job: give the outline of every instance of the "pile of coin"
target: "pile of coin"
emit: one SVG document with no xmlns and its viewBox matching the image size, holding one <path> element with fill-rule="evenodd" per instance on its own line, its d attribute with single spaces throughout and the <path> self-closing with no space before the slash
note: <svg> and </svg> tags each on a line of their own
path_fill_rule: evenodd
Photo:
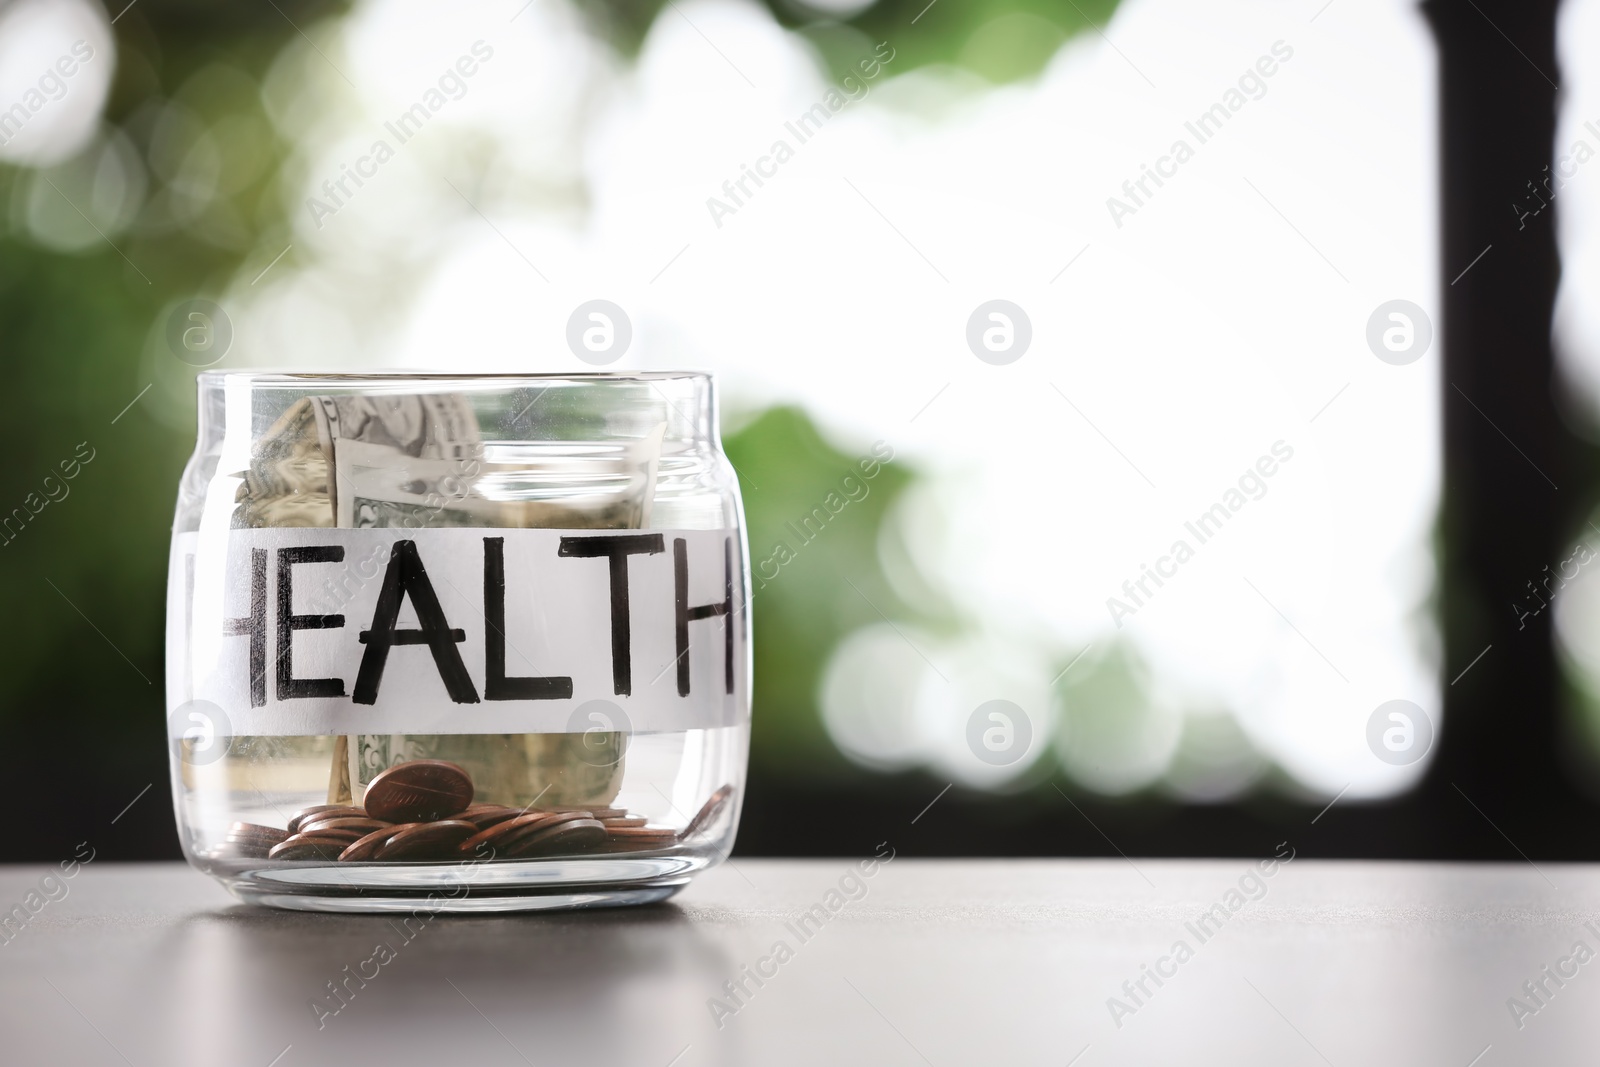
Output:
<svg viewBox="0 0 1600 1067">
<path fill-rule="evenodd" d="M 717 790 L 681 833 L 615 807 L 521 809 L 495 804 L 473 803 L 474 787 L 470 775 L 457 764 L 436 760 L 413 760 L 393 766 L 373 779 L 366 791 L 363 806 L 315 805 L 294 814 L 283 829 L 235 821 L 226 839 L 224 854 L 233 858 L 356 862 L 525 859 L 560 855 L 647 851 L 675 846 L 708 829 L 732 796 L 731 785 Z"/>
</svg>

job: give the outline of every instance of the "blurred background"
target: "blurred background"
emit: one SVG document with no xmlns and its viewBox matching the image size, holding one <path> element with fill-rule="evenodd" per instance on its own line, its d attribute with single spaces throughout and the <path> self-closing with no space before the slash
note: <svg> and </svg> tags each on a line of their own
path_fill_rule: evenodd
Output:
<svg viewBox="0 0 1600 1067">
<path fill-rule="evenodd" d="M 909 854 L 1256 854 L 1288 835 L 1309 855 L 1600 859 L 1587 825 L 1600 787 L 1600 494 L 1593 449 L 1600 425 L 1600 191 L 1600 82 L 1581 61 L 1600 44 L 1600 2 L 1501 4 L 1262 0 L 672 0 L 409 2 L 0 1 L 0 346 L 9 412 L 0 423 L 0 567 L 10 608 L 0 655 L 0 773 L 27 815 L 0 840 L 0 860 L 51 859 L 120 808 L 113 858 L 176 858 L 162 727 L 162 584 L 176 483 L 194 440 L 195 369 L 581 371 L 564 335 L 574 308 L 598 297 L 624 309 L 634 338 L 612 370 L 698 368 L 719 373 L 727 452 L 741 475 L 756 584 L 753 769 L 738 850 L 757 855 L 853 853 L 896 831 Z M 968 741 L 974 711 L 999 699 L 1027 737 L 1012 757 L 986 761 Z M 893 459 L 811 540 L 792 532 L 863 458 Z M 200 358 L 173 342 L 203 299 L 219 341 Z"/>
</svg>

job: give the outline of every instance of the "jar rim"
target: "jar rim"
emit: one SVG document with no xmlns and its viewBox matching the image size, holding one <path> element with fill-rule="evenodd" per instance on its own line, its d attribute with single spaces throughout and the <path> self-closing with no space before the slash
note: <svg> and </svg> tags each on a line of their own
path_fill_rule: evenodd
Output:
<svg viewBox="0 0 1600 1067">
<path fill-rule="evenodd" d="M 197 379 L 208 386 L 231 381 L 245 381 L 256 384 L 283 385 L 307 384 L 336 385 L 343 382 L 355 385 L 406 382 L 470 381 L 475 383 L 502 382 L 544 382 L 559 381 L 604 382 L 682 381 L 709 382 L 714 378 L 711 372 L 690 370 L 673 371 L 573 372 L 483 372 L 403 371 L 314 372 L 243 368 L 224 370 L 204 370 Z"/>
</svg>

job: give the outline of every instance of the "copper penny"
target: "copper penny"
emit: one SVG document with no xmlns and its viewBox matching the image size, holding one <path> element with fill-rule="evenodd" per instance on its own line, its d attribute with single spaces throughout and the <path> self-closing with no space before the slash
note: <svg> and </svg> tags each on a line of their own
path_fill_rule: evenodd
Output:
<svg viewBox="0 0 1600 1067">
<path fill-rule="evenodd" d="M 269 858 L 276 860 L 334 860 L 349 842 L 339 838 L 321 837 L 312 837 L 304 835 L 294 835 L 272 848 L 268 854 Z"/>
<path fill-rule="evenodd" d="M 546 825 L 558 817 L 557 813 L 537 811 L 522 815 L 515 815 L 511 818 L 489 826 L 477 832 L 462 842 L 458 850 L 462 856 L 476 856 L 487 844 L 497 855 L 507 839 Z"/>
<path fill-rule="evenodd" d="M 338 857 L 341 862 L 369 861 L 375 859 L 378 852 L 395 833 L 425 824 L 417 823 L 389 825 L 372 832 L 350 844 Z"/>
<path fill-rule="evenodd" d="M 392 823 L 441 820 L 466 808 L 473 798 L 474 788 L 470 775 L 457 764 L 438 760 L 412 760 L 392 767 L 376 776 L 365 791 L 366 815 Z"/>
<path fill-rule="evenodd" d="M 619 828 L 633 828 L 646 826 L 648 820 L 644 817 L 636 816 L 620 817 L 605 817 L 600 820 L 609 830 Z"/>
<path fill-rule="evenodd" d="M 524 858 L 580 851 L 604 843 L 606 839 L 605 829 L 597 819 L 575 819 L 539 829 L 520 837 L 508 844 L 505 853 L 508 858 Z"/>
<path fill-rule="evenodd" d="M 676 847 L 679 843 L 675 836 L 643 841 L 609 839 L 595 846 L 592 851 L 608 854 L 627 854 L 648 853 Z"/>
<path fill-rule="evenodd" d="M 363 836 L 360 831 L 348 830 L 333 830 L 320 832 L 313 834 L 302 833 L 294 836 L 298 838 L 332 842 L 336 844 L 336 852 L 342 852 L 344 848 L 358 840 Z"/>
<path fill-rule="evenodd" d="M 609 852 L 623 852 L 648 851 L 675 846 L 679 840 L 678 835 L 669 829 L 655 828 L 643 828 L 644 832 L 632 829 L 619 833 L 610 831 L 602 850 Z"/>
<path fill-rule="evenodd" d="M 614 836 L 621 837 L 630 837 L 677 836 L 677 832 L 670 827 L 646 825 L 637 827 L 620 827 L 608 828 L 608 832 Z"/>
<path fill-rule="evenodd" d="M 482 830 L 527 813 L 520 809 L 496 805 L 474 805 L 450 818 L 470 822 Z"/>
<path fill-rule="evenodd" d="M 453 858 L 459 845 L 478 830 L 472 823 L 459 820 L 439 820 L 400 830 L 392 834 L 378 850 L 374 858 L 379 861 L 444 859 Z"/>
<path fill-rule="evenodd" d="M 600 819 L 625 816 L 629 814 L 626 809 L 602 806 L 585 806 L 568 805 L 564 806 L 552 806 L 549 810 L 565 813 L 581 812 L 592 818 Z"/>
<path fill-rule="evenodd" d="M 310 806 L 297 812 L 288 820 L 287 827 L 288 834 L 298 833 L 305 822 L 337 817 L 363 817 L 367 814 L 363 809 L 344 805 L 330 805 L 324 804 Z"/>
<path fill-rule="evenodd" d="M 732 798 L 734 787 L 730 784 L 725 784 L 712 794 L 680 834 L 683 839 L 689 838 L 709 827 Z"/>
<path fill-rule="evenodd" d="M 271 849 L 289 836 L 285 831 L 273 827 L 235 821 L 231 826 L 223 844 L 215 851 L 218 856 L 226 858 L 251 859 L 265 858 Z"/>
<path fill-rule="evenodd" d="M 223 840 L 225 845 L 245 850 L 258 850 L 264 853 L 272 847 L 283 842 L 266 838 L 243 837 L 230 835 Z"/>
<path fill-rule="evenodd" d="M 544 819 L 536 822 L 530 822 L 516 827 L 497 840 L 497 846 L 503 849 L 509 849 L 517 842 L 532 834 L 544 831 L 561 825 L 578 821 L 593 821 L 586 812 L 575 811 L 545 813 Z"/>
<path fill-rule="evenodd" d="M 243 822 L 234 822 L 230 827 L 227 837 L 229 841 L 252 843 L 264 842 L 269 846 L 282 842 L 290 835 L 288 831 L 269 826 Z"/>
<path fill-rule="evenodd" d="M 320 819 L 304 822 L 298 832 L 306 834 L 318 834 L 328 830 L 345 831 L 356 831 L 358 837 L 394 825 L 392 823 L 367 817 L 337 817 L 326 819 Z"/>
</svg>

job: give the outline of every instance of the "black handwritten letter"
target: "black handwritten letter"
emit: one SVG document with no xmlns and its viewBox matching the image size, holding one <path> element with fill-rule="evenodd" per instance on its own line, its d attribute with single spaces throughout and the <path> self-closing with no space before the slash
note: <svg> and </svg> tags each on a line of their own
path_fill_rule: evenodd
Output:
<svg viewBox="0 0 1600 1067">
<path fill-rule="evenodd" d="M 294 630 L 340 628 L 346 624 L 343 614 L 319 615 L 294 614 L 292 610 L 292 567 L 299 563 L 342 562 L 346 553 L 343 546 L 298 546 L 279 549 L 277 572 L 277 673 L 276 695 L 279 701 L 300 698 L 325 697 L 342 697 L 347 694 L 341 678 L 298 679 L 293 676 L 292 648 Z"/>
<path fill-rule="evenodd" d="M 640 534 L 582 537 L 562 537 L 557 556 L 584 558 L 608 557 L 610 574 L 611 625 L 614 690 L 617 695 L 631 695 L 631 631 L 627 556 L 634 554 L 656 554 L 664 551 L 664 538 L 659 534 Z"/>
<path fill-rule="evenodd" d="M 267 605 L 266 582 L 268 551 L 264 549 L 252 549 L 250 615 L 243 617 L 224 619 L 224 636 L 250 636 L 250 687 L 252 708 L 266 705 L 266 651 Z"/>
<path fill-rule="evenodd" d="M 464 630 L 450 628 L 423 566 L 414 541 L 404 540 L 394 543 L 370 628 L 361 632 L 360 641 L 367 646 L 361 662 L 352 700 L 358 704 L 374 705 L 390 649 L 396 645 L 427 644 L 450 698 L 457 703 L 476 703 L 480 701 L 456 645 L 465 640 Z M 419 629 L 401 631 L 396 625 L 402 602 L 409 595 L 419 621 Z"/>
<path fill-rule="evenodd" d="M 723 617 L 726 692 L 731 695 L 734 690 L 733 629 L 733 582 L 731 538 L 725 539 L 725 598 L 723 602 L 689 607 L 688 602 L 688 574 L 686 540 L 676 537 L 674 544 L 675 621 L 677 683 L 680 697 L 690 694 L 690 676 L 688 622 L 719 616 Z"/>
<path fill-rule="evenodd" d="M 486 679 L 484 695 L 486 700 L 565 699 L 573 696 L 573 685 L 571 677 L 506 677 L 505 598 L 504 537 L 485 537 L 484 542 L 484 612 L 486 623 Z"/>
</svg>

